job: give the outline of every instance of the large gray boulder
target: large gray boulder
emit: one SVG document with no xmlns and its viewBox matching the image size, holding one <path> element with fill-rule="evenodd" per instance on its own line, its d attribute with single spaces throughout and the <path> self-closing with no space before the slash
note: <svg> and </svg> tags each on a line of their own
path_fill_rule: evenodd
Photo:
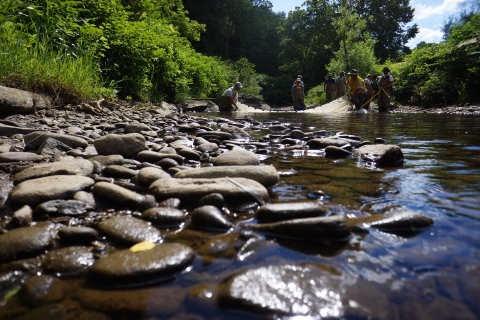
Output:
<svg viewBox="0 0 480 320">
<path fill-rule="evenodd" d="M 256 165 L 260 165 L 260 160 L 254 153 L 244 149 L 240 147 L 235 146 L 231 151 L 228 151 L 212 159 L 212 163 L 216 166 L 237 166 Z"/>
<path fill-rule="evenodd" d="M 27 168 L 18 173 L 14 175 L 13 180 L 15 184 L 17 184 L 30 179 L 34 179 L 54 175 L 68 175 L 89 176 L 92 174 L 94 166 L 90 161 L 83 159 L 69 159 L 67 160 L 63 160 L 56 162 L 51 163 L 39 164 L 35 166 Z"/>
<path fill-rule="evenodd" d="M 146 140 L 141 134 L 135 133 L 122 135 L 114 134 L 109 134 L 100 138 L 94 141 L 94 145 L 99 155 L 121 155 L 126 158 L 132 158 L 134 157 L 145 148 L 145 144 Z"/>
<path fill-rule="evenodd" d="M 398 165 L 402 163 L 404 158 L 401 148 L 395 145 L 376 144 L 374 145 L 365 145 L 359 148 L 354 150 L 354 156 L 358 158 L 361 161 L 372 162 L 378 166 L 394 166 Z"/>
<path fill-rule="evenodd" d="M 2 86 L 0 86 L 0 114 L 24 114 L 33 113 L 40 109 L 45 109 L 51 107 L 52 104 L 50 99 L 47 97 L 21 90 Z"/>
</svg>

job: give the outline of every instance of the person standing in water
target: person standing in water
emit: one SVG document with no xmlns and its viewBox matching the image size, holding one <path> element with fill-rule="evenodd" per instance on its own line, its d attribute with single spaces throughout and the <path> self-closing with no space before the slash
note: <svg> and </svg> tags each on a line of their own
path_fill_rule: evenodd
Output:
<svg viewBox="0 0 480 320">
<path fill-rule="evenodd" d="M 304 97 L 304 88 L 302 84 L 301 78 L 297 78 L 295 84 L 293 85 L 291 90 L 292 94 L 292 99 L 295 112 L 296 111 L 301 110 L 305 110 Z"/>
<path fill-rule="evenodd" d="M 241 83 L 240 82 L 236 82 L 234 86 L 229 88 L 223 93 L 222 97 L 220 97 L 218 105 L 219 106 L 219 110 L 223 112 L 226 111 L 237 111 L 238 109 L 238 91 L 243 87 Z"/>
</svg>

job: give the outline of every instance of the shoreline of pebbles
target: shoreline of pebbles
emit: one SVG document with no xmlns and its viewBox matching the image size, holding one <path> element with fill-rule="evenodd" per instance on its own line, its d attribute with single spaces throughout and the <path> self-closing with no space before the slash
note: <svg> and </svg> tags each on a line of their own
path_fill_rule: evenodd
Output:
<svg viewBox="0 0 480 320">
<path fill-rule="evenodd" d="M 279 182 L 279 174 L 273 165 L 263 165 L 273 141 L 294 149 L 325 149 L 325 157 L 337 158 L 352 157 L 365 165 L 394 166 L 403 161 L 402 149 L 378 139 L 373 143 L 352 135 L 337 134 L 325 131 L 304 132 L 286 127 L 277 122 L 261 123 L 249 118 L 233 120 L 215 117 L 198 117 L 176 114 L 168 110 L 132 109 L 122 107 L 101 115 L 63 110 L 47 110 L 35 115 L 16 115 L 0 120 L 0 292 L 5 293 L 18 285 L 19 292 L 1 303 L 0 319 L 12 319 L 30 314 L 64 314 L 68 310 L 59 303 L 67 296 L 79 305 L 80 314 L 106 319 L 120 312 L 130 315 L 165 315 L 181 302 L 152 302 L 154 310 L 146 311 L 141 302 L 123 290 L 107 291 L 110 286 L 137 286 L 136 297 L 144 297 L 141 284 L 179 277 L 188 272 L 200 258 L 205 259 L 202 249 L 177 240 L 182 232 L 204 232 L 221 236 L 236 235 L 237 246 L 232 253 L 238 257 L 247 255 L 264 235 L 296 241 L 331 241 L 348 242 L 351 234 L 361 228 L 374 228 L 397 234 L 416 233 L 433 224 L 432 220 L 413 211 L 355 220 L 336 215 L 316 201 L 289 203 L 270 203 L 270 188 Z M 221 308 L 237 308 L 254 313 L 298 314 L 318 316 L 324 311 L 311 298 L 334 311 L 330 316 L 341 316 L 349 312 L 340 301 L 319 296 L 319 288 L 298 275 L 305 272 L 315 278 L 328 276 L 333 286 L 339 277 L 311 266 L 276 265 L 251 269 L 231 277 L 223 283 L 217 298 Z M 79 292 L 68 294 L 60 284 L 77 274 L 86 275 L 88 281 Z M 271 281 L 295 283 L 302 291 L 274 290 Z M 261 129 L 271 132 L 254 141 L 248 131 Z M 152 244 L 148 249 L 134 252 L 128 248 L 139 243 Z M 301 309 L 292 307 L 297 303 L 303 304 Z M 261 288 L 251 285 L 258 282 Z"/>
</svg>

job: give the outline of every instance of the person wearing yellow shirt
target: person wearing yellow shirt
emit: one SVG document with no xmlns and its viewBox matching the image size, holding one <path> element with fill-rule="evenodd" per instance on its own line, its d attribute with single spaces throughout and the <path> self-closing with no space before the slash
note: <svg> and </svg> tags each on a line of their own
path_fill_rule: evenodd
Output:
<svg viewBox="0 0 480 320">
<path fill-rule="evenodd" d="M 358 76 L 358 72 L 356 69 L 352 69 L 349 73 L 350 77 L 347 82 L 347 86 L 350 97 L 350 100 L 355 106 L 356 111 L 361 109 L 366 96 L 368 92 L 365 82 L 362 78 Z"/>
</svg>

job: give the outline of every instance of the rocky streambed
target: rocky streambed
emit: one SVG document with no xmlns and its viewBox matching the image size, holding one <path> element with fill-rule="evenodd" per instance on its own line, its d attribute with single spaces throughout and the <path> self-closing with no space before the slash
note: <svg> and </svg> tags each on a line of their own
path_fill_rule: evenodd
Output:
<svg viewBox="0 0 480 320">
<path fill-rule="evenodd" d="M 203 266 L 219 258 L 242 261 L 267 244 L 266 239 L 274 239 L 292 246 L 328 247 L 348 244 L 353 235 L 365 233 L 372 228 L 395 234 L 412 236 L 433 224 L 433 220 L 414 212 L 398 212 L 393 214 L 352 217 L 338 214 L 334 207 L 323 205 L 317 198 L 285 203 L 276 199 L 272 190 L 283 173 L 265 162 L 272 150 L 280 149 L 304 153 L 313 151 L 334 159 L 350 157 L 363 166 L 386 167 L 402 165 L 402 149 L 379 138 L 372 142 L 364 141 L 358 136 L 321 130 L 304 132 L 275 121 L 262 123 L 247 117 L 235 120 L 219 117 L 179 115 L 170 105 L 156 108 L 139 107 L 46 109 L 32 115 L 13 115 L 0 120 L 0 319 L 204 319 L 216 308 L 253 315 L 306 316 L 330 318 L 368 315 L 368 311 L 349 304 L 342 295 L 343 288 L 353 286 L 332 267 L 306 262 L 251 266 L 240 272 L 219 271 L 221 280 L 193 281 L 190 286 L 171 286 L 172 281 L 188 281 L 191 273 L 201 274 Z M 270 132 L 256 139 L 250 133 L 260 130 Z M 320 189 L 316 193 L 320 199 L 324 192 Z"/>
</svg>

